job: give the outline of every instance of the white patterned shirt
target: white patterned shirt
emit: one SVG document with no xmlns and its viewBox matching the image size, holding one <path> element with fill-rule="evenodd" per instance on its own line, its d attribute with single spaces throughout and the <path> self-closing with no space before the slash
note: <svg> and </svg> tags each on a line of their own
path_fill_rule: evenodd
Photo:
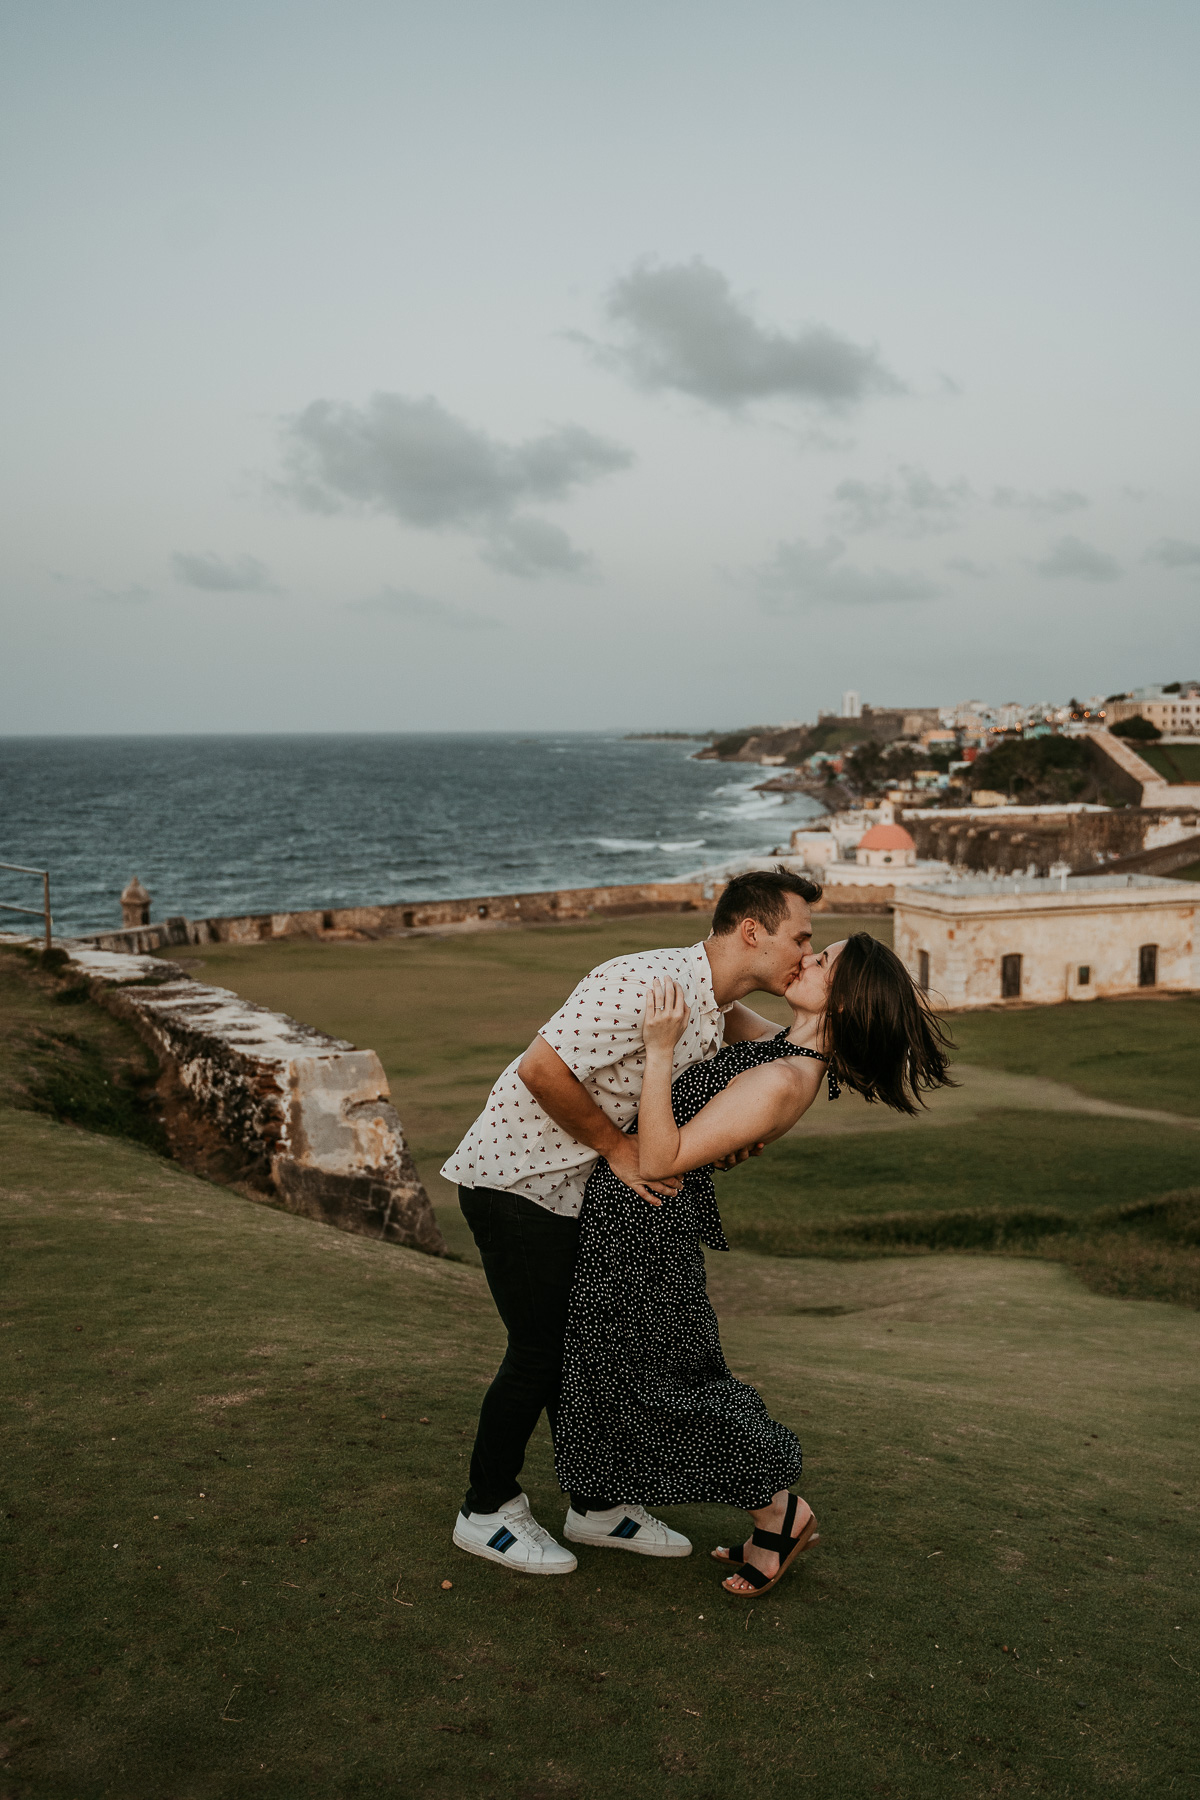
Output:
<svg viewBox="0 0 1200 1800">
<path fill-rule="evenodd" d="M 608 1118 L 622 1130 L 637 1113 L 646 1061 L 641 1025 L 652 982 L 669 977 L 679 985 L 690 1008 L 689 1021 L 674 1051 L 673 1075 L 716 1054 L 723 1042 L 726 1007 L 716 1005 L 710 964 L 702 942 L 688 947 L 658 949 L 612 959 L 587 975 L 538 1035 L 555 1051 Z M 586 1182 L 599 1153 L 571 1137 L 550 1118 L 518 1075 L 519 1056 L 504 1070 L 492 1090 L 484 1110 L 441 1171 L 444 1178 L 467 1188 L 490 1188 L 520 1193 L 555 1213 L 573 1217 L 580 1213 Z"/>
</svg>

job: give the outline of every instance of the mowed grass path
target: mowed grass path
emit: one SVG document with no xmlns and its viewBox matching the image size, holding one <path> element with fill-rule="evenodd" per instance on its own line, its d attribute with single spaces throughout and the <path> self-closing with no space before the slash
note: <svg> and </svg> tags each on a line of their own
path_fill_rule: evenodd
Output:
<svg viewBox="0 0 1200 1800">
<path fill-rule="evenodd" d="M 821 1794 L 846 1800 L 1038 1793 L 1074 1797 L 1187 1792 L 1193 1761 L 1197 1657 L 1194 1565 L 1200 1318 L 1184 1309 L 1092 1297 L 1062 1267 L 995 1257 L 828 1264 L 739 1256 L 710 1258 L 731 1361 L 801 1433 L 823 1541 L 765 1602 L 732 1603 L 704 1551 L 736 1530 L 736 1516 L 718 1508 L 675 1509 L 698 1554 L 671 1564 L 591 1551 L 568 1580 L 525 1580 L 455 1552 L 448 1541 L 479 1397 L 500 1352 L 500 1329 L 478 1271 L 330 1231 L 201 1182 L 137 1146 L 11 1110 L 0 1114 L 1 1342 L 8 1445 L 0 1792 L 17 1800 L 215 1800 L 369 1795 L 574 1800 Z M 542 1435 L 526 1475 L 537 1512 L 554 1525 L 563 1509 Z"/>
</svg>

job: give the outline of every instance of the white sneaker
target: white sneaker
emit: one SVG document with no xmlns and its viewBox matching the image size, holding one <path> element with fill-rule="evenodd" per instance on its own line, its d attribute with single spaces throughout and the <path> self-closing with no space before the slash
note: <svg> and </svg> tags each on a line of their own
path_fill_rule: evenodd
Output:
<svg viewBox="0 0 1200 1800">
<path fill-rule="evenodd" d="M 568 1540 L 597 1547 L 614 1547 L 653 1557 L 685 1557 L 693 1551 L 690 1540 L 650 1514 L 640 1504 L 630 1504 L 603 1511 L 590 1511 L 582 1516 L 571 1507 L 566 1516 L 564 1535 Z"/>
<path fill-rule="evenodd" d="M 577 1558 L 565 1549 L 533 1518 L 527 1495 L 522 1492 L 494 1513 L 458 1514 L 453 1532 L 453 1544 L 466 1552 L 507 1566 L 519 1572 L 536 1575 L 564 1575 L 576 1570 Z"/>
</svg>

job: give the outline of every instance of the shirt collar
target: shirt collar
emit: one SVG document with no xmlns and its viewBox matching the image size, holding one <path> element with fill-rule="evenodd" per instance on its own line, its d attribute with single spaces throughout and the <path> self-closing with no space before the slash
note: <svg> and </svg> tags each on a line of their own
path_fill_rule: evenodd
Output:
<svg viewBox="0 0 1200 1800">
<path fill-rule="evenodd" d="M 702 941 L 691 947 L 697 971 L 697 985 L 701 1009 L 706 1013 L 714 1013 L 727 1014 L 732 1008 L 734 1001 L 719 1007 L 716 1001 L 713 985 L 711 966 Z"/>
</svg>

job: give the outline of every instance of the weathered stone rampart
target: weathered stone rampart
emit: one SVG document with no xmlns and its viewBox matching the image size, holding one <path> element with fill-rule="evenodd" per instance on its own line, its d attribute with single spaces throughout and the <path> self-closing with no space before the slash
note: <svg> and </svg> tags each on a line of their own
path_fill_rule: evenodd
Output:
<svg viewBox="0 0 1200 1800">
<path fill-rule="evenodd" d="M 238 1181 L 279 1201 L 285 1209 L 352 1232 L 444 1255 L 446 1248 L 410 1153 L 378 1056 L 225 991 L 193 980 L 181 969 L 160 959 L 67 946 L 71 967 L 90 982 L 95 1000 L 131 1024 L 160 1061 L 168 1133 L 179 1160 L 219 1180 Z"/>
<path fill-rule="evenodd" d="M 456 899 L 289 911 L 193 920 L 181 915 L 143 926 L 92 935 L 83 941 L 99 950 L 142 955 L 165 949 L 217 943 L 251 943 L 302 937 L 323 941 L 365 941 L 431 932 L 486 930 L 507 927 L 610 918 L 709 911 L 729 879 L 723 874 L 711 880 L 650 883 Z M 829 886 L 813 911 L 864 914 L 890 911 L 891 886 L 877 884 L 868 889 L 863 886 Z"/>
<path fill-rule="evenodd" d="M 1200 830 L 1200 815 L 1195 807 L 1132 807 L 1103 811 L 1041 808 L 1006 817 L 977 811 L 972 817 L 920 810 L 906 811 L 901 815 L 921 858 L 940 859 L 967 873 L 1025 874 L 1032 866 L 1037 875 L 1047 876 L 1052 865 L 1066 864 L 1074 874 L 1100 873 L 1119 859 L 1122 868 L 1135 866 L 1124 860 L 1168 847 Z M 1159 872 L 1148 860 L 1146 872 Z"/>
<path fill-rule="evenodd" d="M 714 881 L 663 882 L 426 901 L 402 901 L 384 904 L 287 911 L 194 920 L 179 916 L 155 924 L 93 935 L 84 941 L 100 949 L 146 954 L 160 949 L 221 942 L 246 943 L 300 937 L 333 940 L 363 941 L 421 931 L 494 929 L 499 926 L 704 910 L 724 888 L 725 878 Z"/>
</svg>

